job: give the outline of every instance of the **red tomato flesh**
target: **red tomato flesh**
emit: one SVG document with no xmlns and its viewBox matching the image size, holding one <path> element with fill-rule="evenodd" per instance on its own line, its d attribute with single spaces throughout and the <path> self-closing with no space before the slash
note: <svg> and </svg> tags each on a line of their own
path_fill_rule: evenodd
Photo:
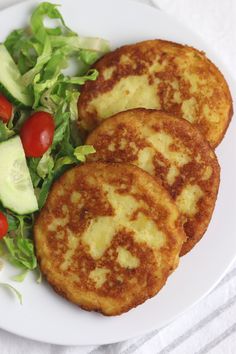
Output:
<svg viewBox="0 0 236 354">
<path fill-rule="evenodd" d="M 46 112 L 40 111 L 42 112 L 37 112 L 32 115 L 23 125 L 20 134 L 21 139 L 24 149 L 25 153 L 27 157 L 41 157 L 49 148 L 52 144 L 54 135 L 55 128 L 53 116 Z"/>
<path fill-rule="evenodd" d="M 6 217 L 1 211 L 0 213 L 0 239 L 1 239 L 7 234 L 8 230 L 8 222 Z"/>
<path fill-rule="evenodd" d="M 13 110 L 13 106 L 12 105 L 4 96 L 0 94 L 0 120 L 1 120 L 5 123 L 7 123 L 11 118 Z"/>
</svg>

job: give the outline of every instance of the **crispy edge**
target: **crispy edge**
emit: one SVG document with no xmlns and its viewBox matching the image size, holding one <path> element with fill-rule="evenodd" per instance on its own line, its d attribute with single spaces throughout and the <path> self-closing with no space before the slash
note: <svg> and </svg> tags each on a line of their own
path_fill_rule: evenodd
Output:
<svg viewBox="0 0 236 354">
<path fill-rule="evenodd" d="M 180 254 L 180 256 L 183 256 L 192 250 L 197 243 L 201 240 L 205 233 L 211 221 L 212 216 L 214 211 L 217 199 L 220 183 L 220 167 L 217 156 L 207 140 L 205 138 L 200 131 L 189 122 L 178 117 L 172 115 L 166 112 L 152 109 L 136 108 L 137 109 L 132 109 L 122 112 L 120 112 L 112 116 L 101 122 L 101 124 L 92 131 L 87 138 L 86 144 L 92 144 L 93 140 L 96 136 L 98 132 L 102 131 L 103 127 L 110 123 L 115 119 L 119 119 L 119 116 L 131 112 L 132 114 L 136 112 L 145 114 L 148 113 L 156 113 L 160 116 L 157 119 L 165 117 L 166 118 L 176 119 L 182 122 L 183 121 L 190 131 L 194 130 L 197 135 L 198 140 L 201 139 L 204 143 L 207 148 L 213 153 L 214 157 L 214 172 L 216 176 L 215 184 L 216 188 L 215 195 L 215 200 L 212 199 L 213 203 L 211 205 L 211 211 L 209 217 L 201 224 L 201 228 L 198 229 L 198 234 L 194 237 L 188 237 L 186 241 L 183 244 Z M 162 180 L 152 175 L 150 176 L 162 183 Z"/>
<path fill-rule="evenodd" d="M 211 65 L 219 79 L 224 84 L 225 88 L 225 92 L 227 96 L 227 101 L 229 105 L 229 111 L 227 119 L 225 119 L 225 123 L 224 128 L 218 138 L 214 142 L 209 140 L 210 146 L 214 149 L 220 144 L 224 137 L 228 128 L 234 113 L 232 96 L 230 91 L 229 86 L 223 74 L 217 66 L 206 56 L 205 52 L 195 48 L 191 46 L 178 43 L 171 41 L 159 39 L 152 39 L 154 40 L 149 40 L 138 42 L 134 44 L 126 45 L 120 47 L 111 52 L 106 54 L 101 58 L 94 64 L 94 68 L 98 70 L 98 71 L 105 66 L 117 56 L 119 57 L 122 53 L 127 51 L 131 47 L 139 47 L 147 44 L 148 45 L 156 42 L 165 44 L 169 44 L 175 47 L 180 48 L 186 48 L 194 51 L 201 55 L 205 59 L 207 63 Z M 85 99 L 84 101 L 84 96 L 89 92 L 93 90 L 93 82 L 86 82 L 82 88 L 80 96 L 77 103 L 80 120 L 79 122 L 87 119 L 83 113 L 83 112 L 87 112 L 85 108 L 88 104 L 89 100 Z M 101 123 L 96 121 L 96 117 L 94 117 L 94 123 L 96 122 L 96 126 Z"/>
<path fill-rule="evenodd" d="M 158 286 L 146 289 L 147 293 L 138 294 L 141 296 L 134 297 L 132 302 L 120 308 L 120 310 L 110 312 L 96 306 L 92 306 L 80 304 L 70 297 L 66 291 L 61 288 L 58 284 L 55 284 L 55 280 L 52 275 L 48 273 L 47 269 L 42 265 L 42 257 L 37 246 L 36 234 L 39 223 L 43 213 L 47 212 L 48 204 L 50 201 L 50 194 L 42 211 L 37 216 L 34 226 L 34 241 L 37 260 L 42 273 L 49 284 L 56 293 L 75 305 L 87 311 L 94 311 L 106 316 L 113 316 L 120 315 L 142 304 L 157 294 L 165 284 L 171 274 L 177 267 L 179 263 L 179 257 L 183 243 L 186 238 L 185 232 L 183 231 L 182 220 L 178 211 L 179 216 L 175 226 L 178 231 L 178 242 L 175 242 L 176 253 L 175 257 L 171 257 L 171 263 L 165 264 L 169 266 L 163 273 L 163 277 L 157 281 Z M 138 170 L 139 178 L 146 176 L 150 183 L 154 185 L 158 185 L 158 188 L 161 189 L 167 199 L 172 203 L 174 202 L 169 194 L 160 184 L 156 182 L 156 179 L 141 169 L 131 164 L 94 162 L 87 162 L 89 163 L 72 168 L 75 169 L 90 165 L 97 166 L 121 165 L 133 170 L 136 175 Z M 64 181 L 65 176 L 70 172 L 71 169 L 66 172 L 54 182 L 51 192 Z M 154 192 L 150 189 L 149 192 L 154 198 Z M 173 206 L 177 212 L 177 207 L 173 204 Z"/>
</svg>

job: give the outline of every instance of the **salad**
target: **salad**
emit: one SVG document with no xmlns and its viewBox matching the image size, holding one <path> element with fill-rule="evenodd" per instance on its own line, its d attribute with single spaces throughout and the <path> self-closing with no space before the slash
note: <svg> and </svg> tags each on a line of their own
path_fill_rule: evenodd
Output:
<svg viewBox="0 0 236 354">
<path fill-rule="evenodd" d="M 86 160 L 86 156 L 96 150 L 91 146 L 83 145 L 83 138 L 77 124 L 78 116 L 77 104 L 80 86 L 88 80 L 96 80 L 99 72 L 89 68 L 93 63 L 109 50 L 109 43 L 103 39 L 95 38 L 82 38 L 67 27 L 56 5 L 44 1 L 33 11 L 28 27 L 15 30 L 9 34 L 4 43 L 0 44 L 0 59 L 1 63 L 0 82 L 0 256 L 8 261 L 19 270 L 13 280 L 22 282 L 29 271 L 39 271 L 33 243 L 33 228 L 35 216 L 45 204 L 52 183 L 67 169 Z M 0 284 L 15 291 L 21 301 L 20 295 L 12 286 L 5 283 Z M 54 26 L 44 25 L 47 19 L 54 20 Z M 68 74 L 69 70 L 74 70 L 74 75 Z"/>
</svg>

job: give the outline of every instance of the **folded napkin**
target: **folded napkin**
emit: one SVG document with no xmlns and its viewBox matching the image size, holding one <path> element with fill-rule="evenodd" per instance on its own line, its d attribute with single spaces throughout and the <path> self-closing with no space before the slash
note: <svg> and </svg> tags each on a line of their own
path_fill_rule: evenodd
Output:
<svg viewBox="0 0 236 354">
<path fill-rule="evenodd" d="M 202 301 L 166 327 L 149 333 L 142 337 L 133 339 L 125 342 L 97 347 L 83 347 L 59 346 L 40 343 L 15 336 L 4 331 L 0 330 L 0 354 L 75 354 L 159 354 L 203 354 L 207 353 L 218 354 L 236 354 L 236 262 L 217 287 Z M 233 74 L 236 57 L 236 20 L 236 2 L 231 0 L 135 0 L 154 5 L 172 15 L 197 33 L 216 50 Z M 20 0 L 0 0 L 0 9 L 14 3 L 20 2 Z"/>
</svg>

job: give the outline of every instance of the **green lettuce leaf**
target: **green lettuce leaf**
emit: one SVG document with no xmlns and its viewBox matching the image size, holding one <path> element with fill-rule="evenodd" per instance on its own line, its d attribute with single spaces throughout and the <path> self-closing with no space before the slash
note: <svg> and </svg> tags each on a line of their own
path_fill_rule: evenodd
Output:
<svg viewBox="0 0 236 354">
<path fill-rule="evenodd" d="M 59 68 L 64 66 L 60 64 L 65 62 L 59 55 L 52 55 L 52 50 L 51 41 L 49 35 L 52 31 L 44 26 L 44 20 L 46 16 L 52 19 L 59 19 L 64 27 L 65 25 L 64 21 L 60 13 L 57 9 L 57 5 L 46 2 L 43 2 L 36 8 L 31 17 L 31 30 L 33 34 L 35 39 L 40 42 L 43 47 L 43 51 L 38 57 L 35 65 L 31 70 L 24 74 L 23 81 L 25 84 L 27 86 L 31 84 L 37 74 L 41 72 L 41 71 L 48 62 L 45 75 L 47 79 L 48 71 L 49 71 L 58 67 L 56 71 L 60 72 Z M 57 28 L 56 32 L 61 34 L 61 29 Z M 53 32 L 55 33 L 55 28 Z"/>
<path fill-rule="evenodd" d="M 36 275 L 36 281 L 39 285 L 42 281 L 42 274 L 40 269 L 39 266 L 38 266 L 35 271 Z"/>
<path fill-rule="evenodd" d="M 110 50 L 110 46 L 108 41 L 105 40 L 100 38 L 86 37 L 80 37 L 77 35 L 75 36 L 50 36 L 51 43 L 53 48 L 59 48 L 64 46 L 68 50 L 73 52 L 80 51 L 81 49 L 93 51 L 98 52 L 100 56 L 103 55 Z"/>
<path fill-rule="evenodd" d="M 57 8 L 59 6 L 48 2 L 43 2 L 35 9 L 31 17 L 31 29 L 36 39 L 43 44 L 47 38 L 48 37 L 48 33 L 52 32 L 44 26 L 44 20 L 46 16 L 50 18 L 51 19 L 56 19 L 60 20 L 62 25 L 65 26 L 65 24 L 63 18 Z M 57 33 L 61 33 L 61 30 L 57 28 Z"/>
<path fill-rule="evenodd" d="M 90 154 L 95 153 L 96 151 L 93 146 L 89 145 L 84 145 L 82 146 L 78 146 L 74 151 L 74 155 L 77 159 L 77 160 L 81 162 L 85 162 L 86 160 L 86 156 Z"/>
<path fill-rule="evenodd" d="M 15 231 L 18 229 L 19 225 L 19 220 L 13 215 L 9 213 L 6 214 L 6 215 L 8 222 L 8 232 Z"/>
<path fill-rule="evenodd" d="M 62 141 L 60 145 L 60 150 L 58 154 L 57 153 L 57 158 L 63 157 L 66 156 L 73 157 L 74 147 L 74 146 L 71 140 L 71 132 L 70 125 L 68 124 Z"/>
<path fill-rule="evenodd" d="M 6 124 L 4 124 L 0 119 L 0 142 L 6 141 L 7 140 L 14 135 L 15 135 L 15 134 L 14 130 L 9 129 Z"/>
<path fill-rule="evenodd" d="M 18 282 L 23 282 L 25 279 L 29 271 L 28 269 L 25 269 L 17 275 L 13 276 L 11 279 Z"/>
<path fill-rule="evenodd" d="M 50 59 L 52 55 L 52 50 L 50 41 L 48 37 L 46 37 L 44 44 L 43 51 L 42 53 L 37 59 L 35 66 L 27 72 L 22 76 L 22 80 L 24 84 L 26 87 L 30 85 L 33 81 L 36 75 L 42 70 L 44 66 Z"/>
<path fill-rule="evenodd" d="M 89 66 L 93 65 L 103 54 L 103 52 L 101 55 L 101 52 L 97 52 L 93 50 L 80 50 L 80 58 L 83 62 Z"/>
<path fill-rule="evenodd" d="M 10 33 L 5 42 L 7 48 L 17 65 L 23 77 L 23 81 L 29 93 L 33 95 L 33 110 L 50 112 L 54 116 L 55 130 L 53 143 L 50 149 L 40 158 L 28 158 L 27 162 L 40 209 L 44 206 L 49 192 L 54 181 L 72 166 L 85 162 L 87 155 L 96 152 L 92 146 L 83 146 L 83 137 L 78 127 L 78 111 L 77 104 L 79 96 L 80 86 L 89 80 L 97 80 L 98 72 L 90 67 L 109 49 L 109 42 L 99 38 L 82 38 L 67 27 L 56 5 L 48 2 L 42 2 L 33 11 L 28 28 L 18 29 Z M 33 243 L 33 230 L 34 218 L 33 214 L 21 216 L 14 214 L 0 205 L 0 210 L 8 217 L 9 233 L 0 243 L 0 247 L 4 254 L 15 267 L 19 268 L 20 272 L 13 278 L 17 281 L 23 281 L 28 272 L 32 270 L 39 271 Z M 0 142 L 6 140 L 14 134 L 19 133 L 24 122 L 31 115 L 30 111 L 15 107 L 13 116 L 9 124 L 5 125 L 0 120 Z M 49 29 L 45 23 L 49 19 L 55 20 L 56 27 Z M 74 75 L 69 75 L 71 62 L 75 64 L 76 71 Z"/>
<path fill-rule="evenodd" d="M 89 80 L 94 81 L 97 79 L 98 75 L 98 71 L 94 69 L 90 69 L 87 74 L 83 76 L 79 77 L 66 77 L 61 81 L 68 84 L 79 85 L 83 85 L 85 82 Z"/>
<path fill-rule="evenodd" d="M 58 77 L 62 70 L 63 69 L 67 68 L 68 64 L 68 57 L 65 53 L 64 49 L 62 48 L 55 51 L 54 51 L 53 55 L 45 67 L 43 72 L 43 76 L 42 78 L 43 82 L 51 80 L 56 77 Z"/>
<path fill-rule="evenodd" d="M 64 113 L 65 120 L 56 128 L 53 140 L 53 143 L 52 148 L 53 148 L 59 144 L 63 139 L 69 123 L 69 120 L 65 118 L 70 115 L 68 113 Z"/>
<path fill-rule="evenodd" d="M 9 253 L 8 258 L 9 262 L 19 268 L 25 268 L 31 270 L 35 269 L 37 266 L 37 261 L 35 256 L 34 247 L 32 240 L 28 238 L 22 238 L 18 236 L 15 237 L 5 236 L 4 239 L 5 244 Z"/>
<path fill-rule="evenodd" d="M 3 287 L 4 287 L 14 293 L 18 299 L 21 305 L 22 305 L 23 301 L 23 299 L 21 293 L 14 287 L 9 284 L 1 282 L 0 281 L 0 286 Z"/>
<path fill-rule="evenodd" d="M 0 240 L 0 257 L 3 257 L 5 254 L 5 249 L 3 240 Z"/>
<path fill-rule="evenodd" d="M 4 206 L 0 204 L 0 211 L 7 217 L 8 225 L 8 232 L 14 231 L 18 229 L 20 223 L 18 218 L 12 213 L 5 211 L 7 210 L 3 207 Z"/>
<path fill-rule="evenodd" d="M 46 90 L 53 88 L 53 86 L 57 83 L 58 77 L 56 76 L 52 79 L 47 80 L 43 82 L 43 81 L 40 80 L 40 74 L 36 74 L 38 75 L 35 75 L 33 82 L 34 100 L 33 107 L 34 108 L 38 107 L 43 94 L 45 91 Z M 45 106 L 48 108 L 48 102 L 46 102 Z M 42 104 L 42 101 L 41 102 Z"/>
<path fill-rule="evenodd" d="M 39 210 L 43 207 L 47 199 L 48 194 L 53 182 L 54 178 L 53 174 L 52 174 L 46 179 L 45 179 L 40 190 L 38 198 L 38 202 Z"/>
<path fill-rule="evenodd" d="M 35 255 L 34 246 L 32 239 L 32 228 L 34 221 L 33 215 L 21 216 L 15 214 L 14 217 L 18 219 L 18 227 L 14 231 L 3 238 L 4 243 L 8 252 L 7 257 L 10 263 L 18 268 L 31 270 L 36 269 L 37 265 L 37 260 Z"/>
<path fill-rule="evenodd" d="M 69 107 L 70 117 L 71 121 L 73 121 L 77 122 L 78 120 L 78 108 L 77 103 L 78 105 L 78 100 L 80 93 L 77 91 L 67 91 L 66 93 L 67 99 L 69 103 Z"/>
<path fill-rule="evenodd" d="M 20 69 L 21 74 L 25 74 L 28 70 L 35 66 L 37 59 L 38 53 L 41 52 L 41 45 L 39 46 L 35 42 L 29 32 L 24 29 L 19 29 L 11 32 L 7 38 L 4 43 L 14 60 L 18 65 L 19 71 Z"/>
<path fill-rule="evenodd" d="M 49 175 L 53 169 L 54 165 L 54 161 L 52 156 L 51 155 L 51 150 L 49 149 L 43 156 L 40 160 L 37 166 L 37 174 L 43 179 L 45 179 L 47 175 Z"/>
<path fill-rule="evenodd" d="M 60 158 L 59 158 L 56 163 L 55 168 L 57 170 L 62 169 L 60 168 L 66 165 L 70 165 L 76 163 L 76 159 L 69 156 L 65 156 Z"/>
<path fill-rule="evenodd" d="M 37 170 L 40 159 L 38 158 L 28 158 L 27 163 L 29 170 L 31 178 L 34 188 L 37 188 L 40 182 L 41 178 L 38 174 Z"/>
</svg>

